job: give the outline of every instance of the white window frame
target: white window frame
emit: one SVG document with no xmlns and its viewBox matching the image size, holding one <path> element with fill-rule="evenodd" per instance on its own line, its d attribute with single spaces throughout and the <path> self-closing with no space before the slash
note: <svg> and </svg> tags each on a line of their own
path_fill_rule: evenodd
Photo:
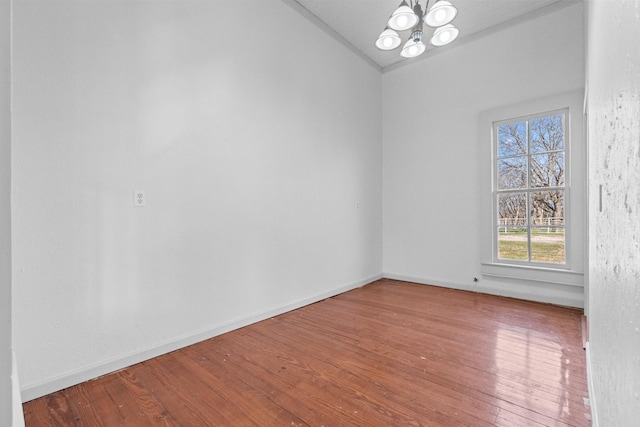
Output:
<svg viewBox="0 0 640 427">
<path fill-rule="evenodd" d="M 480 205 L 481 237 L 481 271 L 483 276 L 532 283 L 536 282 L 574 286 L 583 286 L 584 279 L 586 228 L 585 230 L 587 208 L 586 197 L 586 184 L 585 143 L 583 137 L 583 100 L 584 94 L 581 90 L 498 108 L 481 113 L 479 123 L 481 201 Z M 565 226 L 565 264 L 560 264 L 498 260 L 497 255 L 496 211 L 497 207 L 495 186 L 497 162 L 495 130 L 495 124 L 513 119 L 533 117 L 566 109 L 565 126 L 565 206 L 566 211 Z"/>
<path fill-rule="evenodd" d="M 571 172 L 570 168 L 571 162 L 570 143 L 571 139 L 569 121 L 570 108 L 563 108 L 558 110 L 540 112 L 523 116 L 502 119 L 492 123 L 492 130 L 493 183 L 492 187 L 493 201 L 494 235 L 498 226 L 495 222 L 498 215 L 498 195 L 507 192 L 521 192 L 527 194 L 527 205 L 530 211 L 530 194 L 535 191 L 543 191 L 545 187 L 534 188 L 530 187 L 529 177 L 530 171 L 528 166 L 527 175 L 527 187 L 520 189 L 499 190 L 497 186 L 498 178 L 498 167 L 499 159 L 497 154 L 498 146 L 497 128 L 501 125 L 516 122 L 527 121 L 527 133 L 530 133 L 528 122 L 537 118 L 560 114 L 564 114 L 564 146 L 563 150 L 564 156 L 564 183 L 562 187 L 565 218 L 570 214 L 570 190 L 565 183 L 570 182 Z M 570 263 L 569 248 L 566 242 L 570 240 L 571 228 L 569 222 L 565 220 L 563 227 L 565 236 L 564 263 L 552 263 L 506 259 L 499 259 L 498 254 L 499 243 L 497 237 L 493 239 L 493 262 L 503 264 L 529 266 L 547 268 L 570 269 Z M 529 258 L 531 254 L 531 237 L 530 232 L 533 227 L 529 223 L 530 212 L 527 213 L 527 233 Z M 527 151 L 524 155 L 527 159 L 527 165 L 529 165 L 531 155 L 529 142 Z"/>
</svg>

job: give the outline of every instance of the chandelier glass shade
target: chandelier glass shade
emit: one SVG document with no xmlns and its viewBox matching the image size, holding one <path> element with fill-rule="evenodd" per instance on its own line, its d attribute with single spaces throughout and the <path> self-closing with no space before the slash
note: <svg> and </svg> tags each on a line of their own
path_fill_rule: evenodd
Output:
<svg viewBox="0 0 640 427">
<path fill-rule="evenodd" d="M 431 27 L 439 27 L 448 24 L 456 17 L 457 13 L 457 9 L 449 2 L 445 0 L 440 0 L 433 4 L 431 8 L 428 12 L 425 18 L 425 23 Z"/>
<path fill-rule="evenodd" d="M 426 1 L 424 14 L 418 0 L 410 0 L 411 6 L 403 0 L 387 21 L 387 25 L 374 44 L 381 50 L 394 50 L 402 44 L 399 31 L 411 30 L 410 36 L 401 49 L 401 56 L 408 58 L 419 56 L 427 49 L 422 41 L 423 29 L 423 23 L 436 29 L 430 40 L 431 45 L 438 47 L 446 45 L 456 39 L 459 34 L 459 30 L 450 24 L 457 14 L 457 10 L 448 0 L 437 0 L 429 7 L 430 0 Z"/>
<path fill-rule="evenodd" d="M 437 28 L 433 35 L 431 39 L 431 44 L 437 47 L 445 45 L 456 39 L 459 33 L 459 30 L 451 24 L 448 24 L 441 27 Z"/>
<path fill-rule="evenodd" d="M 417 41 L 413 39 L 409 39 L 405 44 L 401 52 L 401 56 L 408 58 L 412 58 L 420 55 L 425 51 L 426 47 L 423 42 L 419 38 Z"/>
<path fill-rule="evenodd" d="M 398 47 L 402 43 L 401 39 L 396 31 L 387 27 L 380 35 L 375 43 L 378 48 L 382 50 L 392 50 Z"/>
<path fill-rule="evenodd" d="M 402 31 L 407 30 L 411 28 L 417 24 L 419 19 L 411 8 L 407 4 L 406 0 L 403 0 L 399 7 L 395 10 L 389 19 L 387 23 L 388 27 L 394 30 L 398 31 Z"/>
</svg>

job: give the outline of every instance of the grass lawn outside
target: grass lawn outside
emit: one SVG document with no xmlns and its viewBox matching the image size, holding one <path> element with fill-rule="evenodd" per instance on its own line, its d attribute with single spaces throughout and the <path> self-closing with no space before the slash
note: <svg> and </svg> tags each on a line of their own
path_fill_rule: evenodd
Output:
<svg viewBox="0 0 640 427">
<path fill-rule="evenodd" d="M 531 254 L 531 261 L 537 262 L 560 263 L 565 263 L 565 246 L 564 233 L 546 233 L 538 231 L 532 233 Z M 500 259 L 529 261 L 528 255 L 527 238 L 526 232 L 500 232 L 498 242 L 498 255 Z"/>
</svg>

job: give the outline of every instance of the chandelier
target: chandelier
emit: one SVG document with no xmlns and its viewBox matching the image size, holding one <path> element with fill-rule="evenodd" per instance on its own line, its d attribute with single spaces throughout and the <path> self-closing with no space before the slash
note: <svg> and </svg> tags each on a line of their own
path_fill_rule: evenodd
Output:
<svg viewBox="0 0 640 427">
<path fill-rule="evenodd" d="M 436 28 L 430 41 L 432 45 L 437 47 L 446 45 L 457 38 L 459 30 L 449 23 L 457 16 L 457 10 L 448 0 L 435 0 L 430 9 L 428 0 L 427 0 L 424 14 L 418 0 L 410 0 L 411 6 L 404 0 L 390 17 L 384 30 L 375 42 L 376 47 L 386 51 L 395 49 L 401 45 L 401 39 L 397 31 L 411 30 L 410 37 L 403 46 L 400 55 L 406 58 L 410 58 L 418 56 L 424 52 L 426 47 L 422 40 L 423 32 L 423 22 L 430 27 Z"/>
</svg>

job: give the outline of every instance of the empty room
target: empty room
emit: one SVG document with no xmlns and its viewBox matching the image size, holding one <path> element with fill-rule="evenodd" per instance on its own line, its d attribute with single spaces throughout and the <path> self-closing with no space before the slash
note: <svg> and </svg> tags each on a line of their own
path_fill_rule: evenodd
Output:
<svg viewBox="0 0 640 427">
<path fill-rule="evenodd" d="M 0 426 L 533 426 L 634 426 L 640 417 L 640 1 L 636 0 L 12 0 L 0 0 L 0 119 Z"/>
</svg>

